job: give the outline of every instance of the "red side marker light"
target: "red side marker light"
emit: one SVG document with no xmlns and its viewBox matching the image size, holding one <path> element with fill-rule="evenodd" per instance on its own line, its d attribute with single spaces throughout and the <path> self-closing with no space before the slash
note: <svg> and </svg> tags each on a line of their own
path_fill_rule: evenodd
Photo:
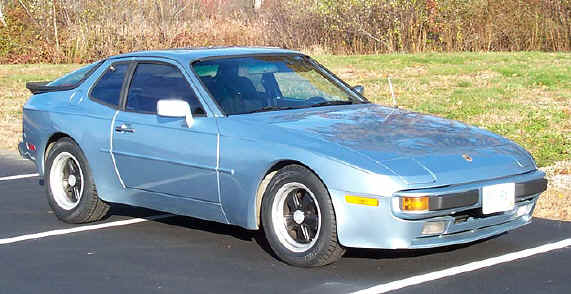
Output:
<svg viewBox="0 0 571 294">
<path fill-rule="evenodd" d="M 35 152 L 36 150 L 36 146 L 33 144 L 26 142 L 26 148 L 30 151 Z"/>
</svg>

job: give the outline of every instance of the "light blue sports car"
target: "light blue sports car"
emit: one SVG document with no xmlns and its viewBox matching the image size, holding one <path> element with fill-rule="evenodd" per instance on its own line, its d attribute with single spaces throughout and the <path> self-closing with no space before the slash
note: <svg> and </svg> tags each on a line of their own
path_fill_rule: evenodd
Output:
<svg viewBox="0 0 571 294">
<path fill-rule="evenodd" d="M 320 266 L 339 260 L 347 247 L 368 248 L 423 248 L 470 242 L 502 233 L 529 223 L 537 199 L 548 183 L 528 152 L 513 142 L 490 132 L 455 121 L 371 103 L 363 96 L 363 86 L 351 87 L 314 60 L 299 52 L 273 48 L 228 47 L 135 52 L 111 57 L 88 65 L 53 81 L 26 84 L 33 94 L 23 109 L 23 141 L 18 148 L 22 156 L 34 161 L 46 185 L 49 204 L 59 219 L 71 223 L 82 223 L 100 220 L 108 210 L 110 203 L 122 203 L 239 226 L 251 230 L 263 229 L 274 253 L 286 263 L 299 266 Z"/>
</svg>

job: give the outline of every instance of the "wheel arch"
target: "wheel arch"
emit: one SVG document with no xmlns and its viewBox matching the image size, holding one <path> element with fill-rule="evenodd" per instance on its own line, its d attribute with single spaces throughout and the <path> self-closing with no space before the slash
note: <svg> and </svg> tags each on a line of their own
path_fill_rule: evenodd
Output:
<svg viewBox="0 0 571 294">
<path fill-rule="evenodd" d="M 46 142 L 44 149 L 44 153 L 42 159 L 42 170 L 45 174 L 45 166 L 48 155 L 51 150 L 60 139 L 64 138 L 68 138 L 72 140 L 79 146 L 78 142 L 71 136 L 68 133 L 60 132 L 59 131 L 54 133 L 50 136 Z"/>
<path fill-rule="evenodd" d="M 268 185 L 275 174 L 281 169 L 286 166 L 294 164 L 299 165 L 304 167 L 313 173 L 323 184 L 328 191 L 329 191 L 326 184 L 317 172 L 306 164 L 297 160 L 287 159 L 283 159 L 275 162 L 267 169 L 264 175 L 259 182 L 256 194 L 255 208 L 256 226 L 259 230 L 261 222 L 261 203 Z"/>
</svg>

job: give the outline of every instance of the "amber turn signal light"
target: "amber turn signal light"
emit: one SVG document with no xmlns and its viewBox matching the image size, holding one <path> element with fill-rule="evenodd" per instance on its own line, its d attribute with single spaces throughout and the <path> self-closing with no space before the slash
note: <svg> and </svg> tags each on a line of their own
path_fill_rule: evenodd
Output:
<svg viewBox="0 0 571 294">
<path fill-rule="evenodd" d="M 348 203 L 357 204 L 368 206 L 378 206 L 379 204 L 378 199 L 365 197 L 356 196 L 346 195 L 345 198 Z"/>
<path fill-rule="evenodd" d="M 424 196 L 422 197 L 402 197 L 401 200 L 401 209 L 404 211 L 425 211 L 429 210 L 429 197 Z"/>
</svg>

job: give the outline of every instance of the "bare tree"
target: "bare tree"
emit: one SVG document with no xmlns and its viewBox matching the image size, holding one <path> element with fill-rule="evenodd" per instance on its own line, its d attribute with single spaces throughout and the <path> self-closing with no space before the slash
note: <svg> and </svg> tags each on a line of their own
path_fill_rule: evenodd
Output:
<svg viewBox="0 0 571 294">
<path fill-rule="evenodd" d="M 54 36 L 57 50 L 59 51 L 60 48 L 59 43 L 58 32 L 56 14 L 56 0 L 52 0 L 52 16 L 54 31 Z"/>
<path fill-rule="evenodd" d="M 2 26 L 7 26 L 7 24 L 4 17 L 3 10 L 3 3 L 4 2 L 0 1 L 0 22 L 4 25 Z"/>
<path fill-rule="evenodd" d="M 256 11 L 260 9 L 263 3 L 263 0 L 253 0 L 253 6 Z"/>
</svg>

